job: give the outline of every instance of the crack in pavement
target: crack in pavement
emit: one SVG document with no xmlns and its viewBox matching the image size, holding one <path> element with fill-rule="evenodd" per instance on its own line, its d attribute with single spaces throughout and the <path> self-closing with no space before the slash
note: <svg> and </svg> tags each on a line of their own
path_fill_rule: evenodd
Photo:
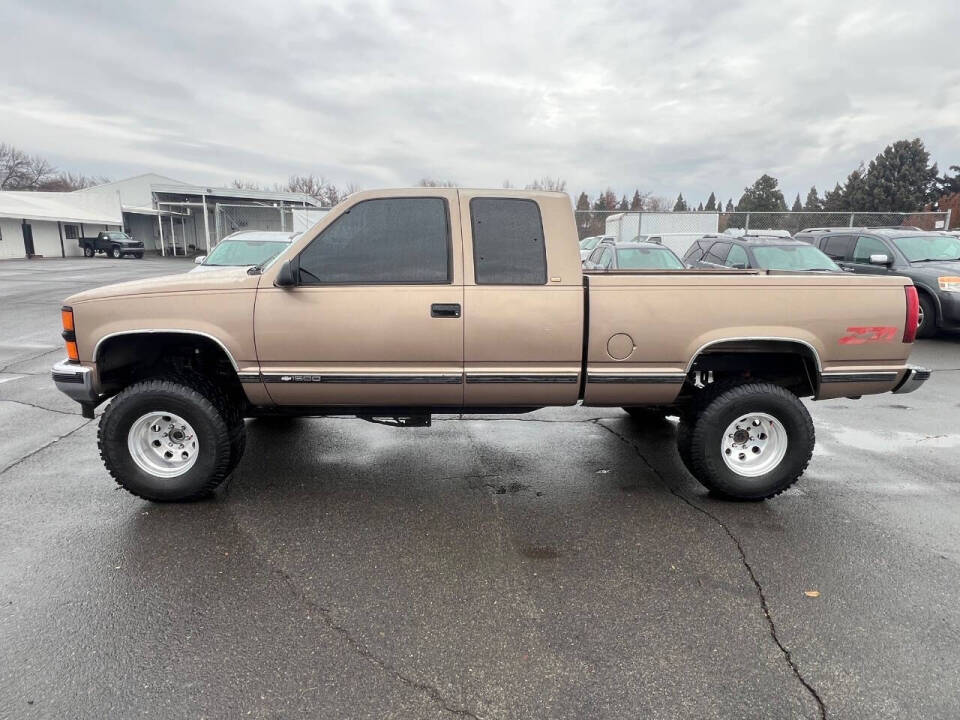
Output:
<svg viewBox="0 0 960 720">
<path fill-rule="evenodd" d="M 53 346 L 36 355 L 31 356 L 26 358 L 22 358 L 9 363 L 6 365 L 0 368 L 0 373 L 7 372 L 9 368 L 19 364 L 28 362 L 42 357 L 45 355 L 51 354 L 58 351 L 58 347 Z M 20 372 L 15 374 L 21 374 Z"/>
<path fill-rule="evenodd" d="M 23 401 L 3 398 L 0 398 L 0 403 L 12 403 L 56 413 L 80 417 L 80 413 L 60 410 L 46 407 L 32 403 Z"/>
<path fill-rule="evenodd" d="M 706 509 L 698 505 L 670 485 L 659 471 L 647 459 L 636 445 L 624 435 L 605 425 L 598 419 L 593 423 L 606 430 L 631 448 L 646 466 L 655 476 L 660 484 L 672 495 L 696 511 L 706 516 L 722 529 L 735 545 L 740 556 L 740 560 L 755 588 L 771 637 L 796 678 L 816 702 L 821 720 L 827 720 L 827 710 L 823 700 L 817 691 L 803 675 L 794 660 L 790 651 L 780 639 L 762 586 L 746 555 L 745 551 L 739 539 L 721 519 Z"/>
<path fill-rule="evenodd" d="M 0 469 L 0 476 L 15 467 L 42 451 L 50 447 L 61 440 L 75 433 L 88 425 L 95 420 L 86 420 L 75 428 L 57 437 L 23 456 L 15 461 Z"/>
<path fill-rule="evenodd" d="M 255 557 L 281 578 L 302 601 L 311 608 L 324 625 L 341 638 L 353 652 L 406 686 L 424 693 L 430 697 L 439 708 L 456 716 L 470 718 L 474 720 L 485 720 L 483 716 L 477 714 L 465 708 L 452 705 L 444 696 L 440 689 L 426 682 L 408 676 L 388 661 L 367 648 L 344 626 L 336 622 L 332 617 L 333 609 L 319 604 L 305 594 L 286 570 L 258 551 L 256 539 L 244 528 L 234 514 L 230 513 L 231 519 L 239 534 L 246 538 Z"/>
</svg>

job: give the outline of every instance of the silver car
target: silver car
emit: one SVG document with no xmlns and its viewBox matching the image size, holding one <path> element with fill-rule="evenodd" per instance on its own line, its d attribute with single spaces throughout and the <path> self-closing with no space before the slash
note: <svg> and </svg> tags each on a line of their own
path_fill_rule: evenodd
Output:
<svg viewBox="0 0 960 720">
<path fill-rule="evenodd" d="M 282 252 L 301 233 L 281 231 L 240 231 L 225 237 L 207 256 L 198 256 L 194 261 L 198 265 L 189 272 L 202 272 L 225 267 L 237 267 L 265 265 Z"/>
</svg>

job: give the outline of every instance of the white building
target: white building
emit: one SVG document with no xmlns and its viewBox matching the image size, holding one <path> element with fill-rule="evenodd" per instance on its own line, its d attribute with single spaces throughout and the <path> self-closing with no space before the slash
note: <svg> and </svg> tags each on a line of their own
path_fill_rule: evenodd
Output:
<svg viewBox="0 0 960 720">
<path fill-rule="evenodd" d="M 36 256 L 49 257 L 66 257 L 83 255 L 77 238 L 87 235 L 94 235 L 102 230 L 119 229 L 123 223 L 121 207 L 116 196 L 78 195 L 74 193 L 46 192 L 3 191 L 0 195 L 0 259 Z"/>
<path fill-rule="evenodd" d="M 294 210 L 318 208 L 316 199 L 301 193 L 249 190 L 191 185 L 158 174 L 150 173 L 77 191 L 69 194 L 112 198 L 121 205 L 124 230 L 143 242 L 146 250 L 158 250 L 164 254 L 190 254 L 194 252 L 208 253 L 223 237 L 239 230 L 296 230 Z"/>
</svg>

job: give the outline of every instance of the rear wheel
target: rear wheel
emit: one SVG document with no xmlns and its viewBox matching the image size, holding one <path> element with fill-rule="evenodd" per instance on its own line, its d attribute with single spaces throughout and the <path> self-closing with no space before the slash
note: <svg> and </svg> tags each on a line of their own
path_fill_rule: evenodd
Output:
<svg viewBox="0 0 960 720">
<path fill-rule="evenodd" d="M 120 259 L 123 254 L 121 248 L 118 246 L 113 246 L 110 252 L 111 256 L 116 259 Z"/>
<path fill-rule="evenodd" d="M 83 252 L 84 256 L 89 258 L 94 257 L 95 253 L 94 248 L 88 245 L 84 245 Z"/>
<path fill-rule="evenodd" d="M 689 431 L 688 459 L 681 448 L 681 457 L 699 482 L 717 494 L 735 499 L 756 500 L 772 497 L 787 489 L 802 475 L 812 455 L 815 439 L 813 423 L 805 406 L 794 394 L 779 386 L 768 383 L 751 383 L 733 387 L 719 394 L 698 414 Z M 678 435 L 678 448 L 683 445 Z"/>
<path fill-rule="evenodd" d="M 182 501 L 201 497 L 213 491 L 229 474 L 234 452 L 229 424 L 220 408 L 198 390 L 171 380 L 154 379 L 133 384 L 111 400 L 100 420 L 98 443 L 105 466 L 118 483 L 134 495 L 153 501 Z"/>
<path fill-rule="evenodd" d="M 936 310 L 932 300 L 926 293 L 918 293 L 919 307 L 918 321 L 916 337 L 921 338 L 929 338 L 934 336 L 937 330 L 936 325 Z"/>
</svg>

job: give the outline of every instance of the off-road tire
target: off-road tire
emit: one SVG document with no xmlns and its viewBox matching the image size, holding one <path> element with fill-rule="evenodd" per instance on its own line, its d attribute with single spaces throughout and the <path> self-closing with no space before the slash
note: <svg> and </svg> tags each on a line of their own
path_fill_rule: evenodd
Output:
<svg viewBox="0 0 960 720">
<path fill-rule="evenodd" d="M 676 441 L 678 454 L 685 468 L 693 475 L 694 471 L 691 456 L 691 446 L 692 428 L 691 421 L 684 417 L 681 417 L 676 429 Z"/>
<path fill-rule="evenodd" d="M 918 294 L 918 300 L 923 312 L 923 323 L 917 327 L 916 338 L 930 338 L 936 335 L 937 331 L 936 320 L 936 309 L 933 301 L 926 293 L 922 292 Z"/>
<path fill-rule="evenodd" d="M 232 454 L 229 426 L 219 408 L 208 398 L 193 388 L 167 379 L 150 379 L 131 385 L 112 399 L 100 419 L 98 434 L 98 447 L 105 466 L 117 483 L 136 496 L 156 502 L 187 501 L 208 495 L 227 478 Z M 182 475 L 171 478 L 161 478 L 146 472 L 135 463 L 128 448 L 128 433 L 132 424 L 144 414 L 157 410 L 173 413 L 185 419 L 196 432 L 199 449 L 195 464 Z"/>
<path fill-rule="evenodd" d="M 732 499 L 749 500 L 767 499 L 781 493 L 795 483 L 804 472 L 812 455 L 815 442 L 815 433 L 812 420 L 805 406 L 792 392 L 771 383 L 758 382 L 738 385 L 720 393 L 698 414 L 690 429 L 689 444 L 689 457 L 693 476 L 715 494 Z M 756 477 L 745 477 L 728 468 L 722 456 L 721 443 L 725 431 L 737 416 L 761 412 L 770 415 L 781 423 L 786 432 L 787 444 L 785 455 L 777 465 L 764 474 Z"/>
<path fill-rule="evenodd" d="M 114 259 L 118 259 L 122 258 L 123 254 L 122 250 L 119 246 L 115 246 L 110 249 L 110 254 Z"/>
<path fill-rule="evenodd" d="M 86 244 L 83 248 L 83 253 L 85 257 L 90 258 L 95 257 L 95 252 L 94 248 Z"/>
<path fill-rule="evenodd" d="M 228 474 L 232 473 L 244 454 L 246 441 L 246 432 L 244 418 L 240 404 L 229 397 L 222 387 L 205 376 L 194 372 L 181 372 L 171 371 L 161 378 L 192 388 L 212 402 L 217 407 L 228 426 L 231 448 L 231 456 L 229 464 Z"/>
</svg>

